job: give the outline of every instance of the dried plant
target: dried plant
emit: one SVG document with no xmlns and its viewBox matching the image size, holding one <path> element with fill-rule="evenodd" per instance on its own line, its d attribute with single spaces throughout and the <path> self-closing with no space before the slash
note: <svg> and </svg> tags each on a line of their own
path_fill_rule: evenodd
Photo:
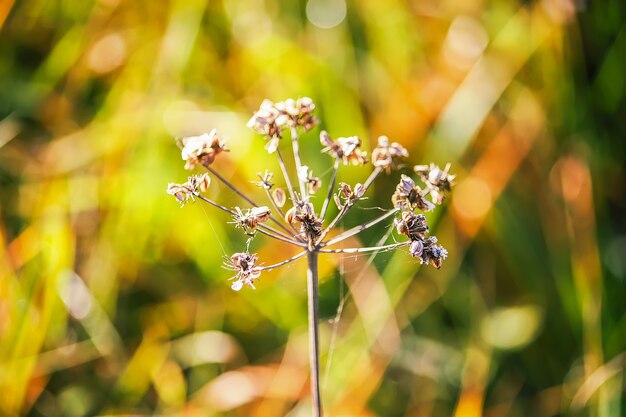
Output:
<svg viewBox="0 0 626 417">
<path fill-rule="evenodd" d="M 318 122 L 313 113 L 315 108 L 311 99 L 305 98 L 274 103 L 266 99 L 247 124 L 267 140 L 267 153 L 276 155 L 292 207 L 282 212 L 288 199 L 284 188 L 275 187 L 273 172 L 258 173 L 259 180 L 252 183 L 263 189 L 274 210 L 257 204 L 211 167 L 218 154 L 227 150 L 215 131 L 200 136 L 183 138 L 180 142 L 186 169 L 192 169 L 197 165 L 202 165 L 217 179 L 239 195 L 250 206 L 227 208 L 201 195 L 210 185 L 209 174 L 189 177 L 187 182 L 181 184 L 169 183 L 167 190 L 182 205 L 197 198 L 232 215 L 234 226 L 242 229 L 249 237 L 246 243 L 246 250 L 226 258 L 224 264 L 226 268 L 236 272 L 231 288 L 237 292 L 245 286 L 255 289 L 255 282 L 263 271 L 274 269 L 306 256 L 308 263 L 307 277 L 310 350 L 311 384 L 314 416 L 321 416 L 321 403 L 319 393 L 318 312 L 318 255 L 325 253 L 353 253 L 376 252 L 406 247 L 410 255 L 419 259 L 420 263 L 440 268 L 448 253 L 438 242 L 436 236 L 427 236 L 429 230 L 425 214 L 416 214 L 415 210 L 427 212 L 442 203 L 454 184 L 454 176 L 449 173 L 450 163 L 443 170 L 434 164 L 414 166 L 413 170 L 422 182 L 420 187 L 410 176 L 402 175 L 391 200 L 393 207 L 382 215 L 330 238 L 325 239 L 354 205 L 363 200 L 369 187 L 379 174 L 401 168 L 409 152 L 398 143 L 392 142 L 385 136 L 380 136 L 371 156 L 372 172 L 366 180 L 353 186 L 346 183 L 335 184 L 339 165 L 364 165 L 369 163 L 366 151 L 361 150 L 362 141 L 356 136 L 332 139 L 325 130 L 320 133 L 321 152 L 328 154 L 334 161 L 326 196 L 318 212 L 309 197 L 321 189 L 322 183 L 302 162 L 299 149 L 299 132 L 311 130 Z M 382 246 L 334 249 L 330 247 L 393 216 L 397 216 L 393 221 L 398 234 L 406 236 L 407 240 Z M 250 242 L 258 232 L 271 238 L 302 248 L 298 254 L 277 264 L 265 265 L 257 263 L 259 255 L 247 252 Z M 290 134 L 298 188 L 294 187 L 279 146 L 285 130 L 289 130 Z M 332 220 L 325 222 L 325 217 L 331 200 L 338 206 L 338 212 Z"/>
</svg>

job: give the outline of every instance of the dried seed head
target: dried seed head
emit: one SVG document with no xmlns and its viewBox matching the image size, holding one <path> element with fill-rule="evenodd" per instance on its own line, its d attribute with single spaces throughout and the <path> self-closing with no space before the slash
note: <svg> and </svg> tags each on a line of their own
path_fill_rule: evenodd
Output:
<svg viewBox="0 0 626 417">
<path fill-rule="evenodd" d="M 287 222 L 294 226 L 300 226 L 300 235 L 309 242 L 315 242 L 318 237 L 322 234 L 322 223 L 315 214 L 313 205 L 308 202 L 297 202 L 295 206 L 288 210 L 285 216 Z"/>
<path fill-rule="evenodd" d="M 339 186 L 338 193 L 334 195 L 334 200 L 337 205 L 340 209 L 347 205 L 351 206 L 358 201 L 366 198 L 363 196 L 366 190 L 365 186 L 359 183 L 355 185 L 354 190 L 349 184 L 341 182 Z"/>
<path fill-rule="evenodd" d="M 258 133 L 265 135 L 269 141 L 266 147 L 268 153 L 274 153 L 278 147 L 279 140 L 282 136 L 282 130 L 286 128 L 301 126 L 307 131 L 317 125 L 317 120 L 313 114 L 315 106 L 310 98 L 304 97 L 297 100 L 288 99 L 283 102 L 274 103 L 269 100 L 264 100 L 259 109 L 246 124 Z"/>
<path fill-rule="evenodd" d="M 271 213 L 270 209 L 264 205 L 260 207 L 256 207 L 249 209 L 244 213 L 239 207 L 235 207 L 234 222 L 233 222 L 237 228 L 242 228 L 246 234 L 254 234 L 258 223 L 263 223 L 270 219 Z"/>
<path fill-rule="evenodd" d="M 187 182 L 181 184 L 173 183 L 168 183 L 167 193 L 175 197 L 178 202 L 181 203 L 181 207 L 190 200 L 193 201 L 195 196 L 199 194 L 199 192 L 206 192 L 210 183 L 210 177 L 206 173 L 200 176 L 193 175 L 188 178 Z"/>
<path fill-rule="evenodd" d="M 259 173 L 257 174 L 260 179 L 260 181 L 253 181 L 253 184 L 259 187 L 269 190 L 275 185 L 271 182 L 273 175 L 274 174 L 266 170 L 264 174 Z"/>
<path fill-rule="evenodd" d="M 194 168 L 196 164 L 200 164 L 206 167 L 210 166 L 215 159 L 216 155 L 224 151 L 229 151 L 225 147 L 223 142 L 218 138 L 215 128 L 209 133 L 198 136 L 186 137 L 182 138 L 181 141 L 183 146 L 181 153 L 182 159 L 186 161 L 185 168 L 190 170 Z"/>
<path fill-rule="evenodd" d="M 275 108 L 280 112 L 284 119 L 282 121 L 282 126 L 287 127 L 302 126 L 306 131 L 310 130 L 317 125 L 318 121 L 313 114 L 315 106 L 312 100 L 307 97 L 303 97 L 296 100 L 288 99 L 283 102 L 279 102 L 275 104 Z"/>
<path fill-rule="evenodd" d="M 281 188 L 275 188 L 272 192 L 272 197 L 277 206 L 281 208 L 285 205 L 286 201 L 286 195 L 285 191 Z"/>
<path fill-rule="evenodd" d="M 445 248 L 436 244 L 438 239 L 434 236 L 430 236 L 422 241 L 422 248 L 420 251 L 411 252 L 412 255 L 420 258 L 420 264 L 430 264 L 438 269 L 440 268 L 443 262 L 447 257 L 448 253 Z M 413 246 L 413 243 L 410 245 Z"/>
<path fill-rule="evenodd" d="M 258 259 L 258 255 L 246 253 L 235 253 L 230 258 L 226 258 L 224 265 L 225 268 L 236 272 L 235 276 L 230 278 L 235 280 L 231 286 L 232 290 L 239 291 L 245 284 L 255 289 L 253 282 L 259 278 L 262 270 L 260 266 L 256 266 L 255 264 Z"/>
<path fill-rule="evenodd" d="M 408 151 L 402 146 L 396 142 L 390 143 L 390 142 L 387 136 L 380 136 L 378 139 L 378 145 L 372 152 L 372 162 L 374 166 L 386 169 L 388 171 L 395 169 L 399 166 L 400 160 L 409 156 Z"/>
<path fill-rule="evenodd" d="M 449 162 L 443 170 L 433 163 L 429 165 L 418 165 L 414 167 L 414 171 L 419 175 L 422 180 L 426 185 L 426 188 L 431 195 L 433 202 L 437 204 L 441 204 L 454 185 L 455 175 L 449 174 L 450 164 Z"/>
<path fill-rule="evenodd" d="M 411 178 L 403 174 L 399 183 L 396 188 L 395 192 L 392 196 L 392 202 L 394 207 L 413 210 L 416 208 L 426 212 L 430 211 L 434 208 L 434 204 L 424 198 L 428 194 L 428 190 L 423 190 L 418 186 L 415 183 Z"/>
<path fill-rule="evenodd" d="M 402 213 L 402 218 L 394 221 L 398 233 L 405 235 L 411 240 L 420 240 L 424 238 L 425 233 L 427 233 L 429 229 L 426 221 L 426 217 L 422 214 L 415 214 L 409 210 Z"/>
<path fill-rule="evenodd" d="M 334 157 L 342 160 L 345 166 L 351 163 L 354 165 L 364 164 L 368 162 L 367 156 L 367 152 L 359 150 L 362 143 L 358 136 L 346 137 L 341 137 L 334 141 L 330 138 L 327 132 L 323 131 L 320 134 L 320 142 L 324 147 L 321 152 L 326 153 Z"/>
<path fill-rule="evenodd" d="M 258 133 L 266 136 L 271 140 L 266 147 L 269 153 L 275 152 L 279 140 L 281 136 L 281 125 L 282 121 L 279 119 L 277 124 L 277 120 L 281 114 L 275 107 L 273 102 L 269 100 L 264 100 L 261 104 L 259 109 L 248 122 L 247 125 Z"/>
</svg>

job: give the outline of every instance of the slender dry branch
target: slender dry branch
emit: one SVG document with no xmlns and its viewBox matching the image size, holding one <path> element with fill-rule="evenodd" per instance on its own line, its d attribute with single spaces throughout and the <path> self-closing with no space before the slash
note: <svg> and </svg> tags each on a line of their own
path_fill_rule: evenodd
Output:
<svg viewBox="0 0 626 417">
<path fill-rule="evenodd" d="M 281 241 L 302 247 L 307 247 L 307 245 L 301 242 L 294 240 L 289 236 L 284 234 L 279 231 L 265 225 L 259 224 L 257 226 L 257 230 L 263 234 Z M 196 197 L 205 202 L 219 209 L 224 211 L 229 214 L 235 216 L 236 212 L 221 205 L 201 195 L 196 195 Z"/>
<path fill-rule="evenodd" d="M 300 178 L 300 174 L 302 165 L 299 150 L 299 146 L 297 128 L 295 125 L 291 129 L 292 142 L 293 152 L 296 169 L 296 174 L 298 177 L 298 181 L 301 195 L 303 200 L 306 201 L 308 197 L 308 191 L 306 185 L 302 179 Z"/>
<path fill-rule="evenodd" d="M 292 257 L 279 263 L 271 265 L 265 266 L 260 267 L 261 270 L 271 270 L 277 268 L 294 261 L 304 256 L 309 252 L 307 251 L 303 251 Z"/>
<path fill-rule="evenodd" d="M 368 222 L 358 226 L 352 228 L 344 232 L 325 242 L 323 242 L 318 246 L 325 247 L 342 241 L 365 230 L 395 214 L 400 210 L 398 209 L 392 209 L 381 216 Z"/>
<path fill-rule="evenodd" d="M 367 190 L 371 184 L 380 173 L 381 171 L 382 173 L 382 168 L 380 167 L 376 167 L 372 172 L 365 182 L 364 185 L 365 190 Z"/>
<path fill-rule="evenodd" d="M 244 194 L 236 187 L 225 178 L 221 176 L 218 172 L 209 166 L 206 169 L 210 172 L 222 182 L 242 198 L 254 207 L 258 207 L 258 205 Z M 270 219 L 287 233 L 292 233 L 285 225 L 278 221 L 275 217 L 271 216 Z"/>
<path fill-rule="evenodd" d="M 328 187 L 328 191 L 326 199 L 324 201 L 320 214 L 320 222 L 324 220 L 327 209 L 332 198 L 339 166 L 340 162 L 340 158 L 335 158 L 333 169 L 333 173 L 330 181 Z"/>
<path fill-rule="evenodd" d="M 358 248 L 333 249 L 318 249 L 317 251 L 321 253 L 363 253 L 379 251 L 386 251 L 394 249 L 400 247 L 404 246 L 408 246 L 411 242 L 407 241 L 383 246 L 370 247 Z"/>
<path fill-rule="evenodd" d="M 280 207 L 276 202 L 269 189 L 265 188 L 264 188 L 267 196 L 273 206 L 280 215 L 281 219 L 286 222 L 284 213 Z M 293 225 L 289 224 L 288 223 L 288 227 L 293 231 L 294 235 L 294 236 L 297 240 L 304 241 L 299 235 L 299 233 Z"/>
<path fill-rule="evenodd" d="M 278 150 L 277 148 L 275 152 L 278 158 L 279 165 L 281 169 L 287 187 L 290 195 L 291 200 L 295 203 L 296 199 L 295 194 L 292 183 L 290 179 L 289 174 L 286 168 L 282 154 L 281 154 L 279 149 Z"/>
<path fill-rule="evenodd" d="M 305 248 L 308 246 L 305 243 L 293 240 L 293 239 L 286 237 L 278 232 L 274 229 L 269 228 L 268 226 L 262 225 L 257 225 L 257 231 L 260 233 L 278 240 L 294 245 Z"/>
</svg>

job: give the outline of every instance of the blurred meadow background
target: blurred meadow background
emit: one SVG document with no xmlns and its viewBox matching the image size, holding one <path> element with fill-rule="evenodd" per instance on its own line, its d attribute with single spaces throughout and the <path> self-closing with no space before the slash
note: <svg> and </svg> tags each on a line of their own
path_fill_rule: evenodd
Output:
<svg viewBox="0 0 626 417">
<path fill-rule="evenodd" d="M 274 101 L 307 96 L 315 101 L 321 125 L 301 139 L 305 161 L 327 184 L 331 159 L 319 153 L 319 129 L 326 129 L 333 137 L 359 135 L 369 151 L 382 133 L 409 149 L 411 164 L 451 162 L 459 183 L 443 208 L 430 215 L 431 229 L 451 254 L 441 269 L 423 268 L 404 250 L 375 256 L 323 256 L 321 263 L 322 398 L 327 416 L 486 416 L 624 416 L 624 368 L 626 361 L 626 155 L 626 3 L 620 0 L 454 1 L 240 0 L 98 1 L 2 0 L 0 10 L 0 415 L 59 416 L 124 415 L 295 417 L 310 415 L 304 262 L 263 274 L 256 290 L 232 291 L 221 257 L 244 249 L 245 237 L 228 223 L 229 217 L 199 202 L 181 208 L 165 191 L 168 182 L 184 182 L 187 176 L 174 138 L 219 129 L 232 152 L 220 156 L 213 167 L 252 193 L 257 172 L 278 167 L 263 149 L 264 141 L 244 125 L 265 97 Z M 391 207 L 390 196 L 401 173 L 379 176 L 362 207 Z M 283 259 L 293 250 L 257 237 L 252 247 L 268 265 Z M 214 180 L 209 196 L 229 207 L 243 204 L 234 193 Z M 351 239 L 345 246 L 375 243 L 386 231 L 382 225 Z M 341 224 L 346 229 L 376 216 L 376 210 L 356 209 Z M 349 167 L 340 171 L 340 181 L 363 181 L 371 168 Z"/>
</svg>

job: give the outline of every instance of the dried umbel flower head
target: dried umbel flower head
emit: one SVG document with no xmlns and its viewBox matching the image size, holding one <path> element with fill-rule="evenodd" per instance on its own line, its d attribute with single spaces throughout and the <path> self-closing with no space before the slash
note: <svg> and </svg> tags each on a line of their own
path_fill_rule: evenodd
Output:
<svg viewBox="0 0 626 417">
<path fill-rule="evenodd" d="M 346 206 L 351 206 L 355 204 L 359 200 L 365 199 L 363 196 L 366 190 L 365 186 L 363 184 L 357 183 L 353 189 L 349 184 L 341 182 L 339 188 L 338 193 L 334 195 L 334 200 L 337 206 L 341 209 Z"/>
<path fill-rule="evenodd" d="M 181 155 L 183 160 L 186 161 L 185 169 L 191 170 L 198 164 L 208 167 L 214 162 L 216 155 L 224 151 L 229 151 L 225 147 L 223 142 L 219 138 L 215 129 L 212 129 L 210 133 L 197 136 L 187 137 L 181 138 L 182 148 Z"/>
<path fill-rule="evenodd" d="M 450 164 L 448 163 L 442 171 L 436 164 L 432 163 L 429 165 L 418 165 L 414 167 L 414 171 L 418 174 L 427 187 L 426 187 L 432 197 L 433 201 L 437 204 L 441 204 L 446 196 L 451 190 L 451 189 L 454 184 L 455 175 L 449 174 Z"/>
<path fill-rule="evenodd" d="M 443 262 L 447 257 L 448 253 L 446 249 L 439 245 L 436 245 L 438 239 L 434 236 L 430 236 L 422 240 L 420 239 L 412 241 L 409 250 L 410 254 L 414 257 L 420 257 L 420 264 L 430 264 L 439 270 Z"/>
<path fill-rule="evenodd" d="M 259 109 L 248 122 L 247 126 L 259 133 L 266 136 L 270 141 L 266 147 L 269 153 L 271 153 L 275 151 L 282 133 L 281 131 L 285 121 L 284 121 L 278 117 L 282 115 L 275 107 L 273 102 L 269 100 L 264 100 L 261 104 Z"/>
<path fill-rule="evenodd" d="M 309 97 L 304 97 L 297 100 L 289 99 L 282 102 L 273 103 L 271 100 L 264 100 L 259 109 L 248 122 L 247 125 L 258 133 L 265 135 L 269 141 L 266 147 L 268 153 L 274 153 L 278 147 L 279 141 L 282 136 L 282 129 L 300 126 L 307 131 L 317 125 L 317 120 L 313 114 L 315 106 Z"/>
<path fill-rule="evenodd" d="M 230 279 L 235 281 L 232 283 L 231 288 L 236 291 L 241 290 L 244 285 L 251 286 L 254 290 L 254 280 L 258 279 L 261 273 L 262 269 L 260 266 L 254 265 L 258 259 L 258 254 L 240 253 L 235 253 L 230 258 L 226 258 L 224 265 L 226 268 L 236 272 L 236 275 Z"/>
<path fill-rule="evenodd" d="M 411 240 L 420 240 L 424 238 L 425 233 L 427 233 L 429 229 L 426 221 L 426 217 L 422 214 L 415 214 L 411 211 L 404 211 L 401 218 L 394 221 L 398 233 L 405 235 Z"/>
<path fill-rule="evenodd" d="M 436 206 L 432 203 L 424 198 L 428 194 L 428 190 L 423 190 L 418 186 L 415 183 L 411 178 L 403 174 L 399 183 L 396 188 L 395 192 L 392 196 L 392 202 L 394 207 L 413 210 L 416 208 L 426 212 L 430 211 Z"/>
<path fill-rule="evenodd" d="M 325 130 L 320 133 L 320 142 L 324 147 L 321 152 L 326 153 L 338 159 L 342 160 L 344 165 L 347 165 L 351 163 L 354 165 L 364 164 L 368 162 L 367 156 L 367 152 L 360 150 L 361 141 L 357 136 L 345 137 L 341 137 L 334 141 L 333 141 Z"/>
<path fill-rule="evenodd" d="M 258 224 L 266 222 L 271 217 L 271 212 L 269 208 L 265 206 L 260 207 L 256 207 L 249 209 L 244 213 L 239 207 L 235 207 L 234 222 L 233 222 L 238 228 L 242 228 L 246 234 L 254 233 Z"/>
<path fill-rule="evenodd" d="M 290 127 L 295 126 L 303 127 L 306 132 L 316 126 L 318 122 L 313 113 L 315 106 L 312 100 L 308 97 L 303 97 L 296 100 L 288 99 L 283 102 L 277 102 L 274 107 L 280 112 L 282 116 L 286 116 L 285 124 Z"/>
<path fill-rule="evenodd" d="M 409 156 L 408 151 L 401 145 L 395 142 L 390 143 L 388 136 L 380 136 L 378 139 L 378 145 L 372 152 L 372 162 L 374 166 L 382 168 L 389 171 L 398 167 L 401 160 Z"/>
<path fill-rule="evenodd" d="M 168 183 L 167 193 L 175 197 L 178 202 L 181 203 L 181 208 L 189 200 L 193 201 L 195 196 L 196 196 L 201 192 L 206 192 L 210 183 L 210 177 L 206 173 L 200 176 L 193 175 L 188 178 L 187 182 L 181 184 L 173 183 Z"/>
<path fill-rule="evenodd" d="M 285 217 L 288 223 L 292 225 L 300 227 L 300 236 L 308 242 L 312 242 L 315 243 L 317 239 L 322 233 L 322 223 L 316 215 L 312 204 L 308 202 L 304 202 L 300 201 L 286 213 Z"/>
</svg>

